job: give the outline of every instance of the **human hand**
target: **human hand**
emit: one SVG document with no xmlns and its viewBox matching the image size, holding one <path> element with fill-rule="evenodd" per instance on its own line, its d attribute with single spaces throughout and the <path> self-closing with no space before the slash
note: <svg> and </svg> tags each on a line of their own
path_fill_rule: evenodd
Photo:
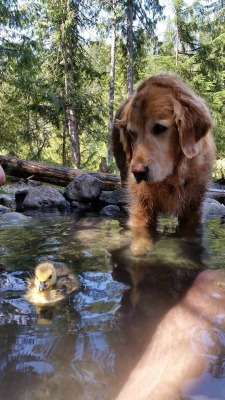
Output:
<svg viewBox="0 0 225 400">
<path fill-rule="evenodd" d="M 2 168 L 0 164 L 0 185 L 5 183 L 6 178 L 5 175 L 3 168 Z"/>
</svg>

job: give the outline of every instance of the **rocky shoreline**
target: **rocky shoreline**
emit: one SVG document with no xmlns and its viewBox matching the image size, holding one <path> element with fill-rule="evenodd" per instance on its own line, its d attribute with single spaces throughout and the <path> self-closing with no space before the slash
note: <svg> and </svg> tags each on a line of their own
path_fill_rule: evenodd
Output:
<svg viewBox="0 0 225 400">
<path fill-rule="evenodd" d="M 35 210 L 47 208 L 52 208 L 60 210 L 75 210 L 78 212 L 97 212 L 104 216 L 115 218 L 126 216 L 127 198 L 126 190 L 123 188 L 116 189 L 112 191 L 105 191 L 103 183 L 98 179 L 87 173 L 85 173 L 75 178 L 67 185 L 65 189 L 61 189 L 44 185 L 36 181 L 29 181 L 21 180 L 10 189 L 10 185 L 7 185 L 1 189 L 8 194 L 0 194 L 0 208 L 1 220 L 6 223 L 7 221 L 26 219 L 27 217 L 23 214 L 28 210 Z M 217 217 L 225 219 L 225 206 L 221 202 L 216 200 L 208 192 L 203 205 L 203 218 Z M 223 191 L 222 189 L 220 198 L 224 200 Z"/>
</svg>

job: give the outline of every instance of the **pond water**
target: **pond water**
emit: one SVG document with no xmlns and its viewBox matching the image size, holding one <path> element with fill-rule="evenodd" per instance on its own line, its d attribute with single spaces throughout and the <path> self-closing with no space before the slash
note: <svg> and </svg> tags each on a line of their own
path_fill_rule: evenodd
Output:
<svg viewBox="0 0 225 400">
<path fill-rule="evenodd" d="M 124 228 L 124 221 L 107 219 L 94 215 L 87 215 L 80 217 L 75 213 L 43 212 L 30 212 L 30 221 L 6 225 L 0 224 L 0 400 L 11 400 L 45 399 L 64 400 L 114 400 L 129 375 L 143 354 L 147 345 L 159 325 L 169 310 L 176 306 L 190 289 L 199 273 L 206 269 L 219 271 L 225 267 L 224 225 L 217 219 L 207 222 L 204 231 L 204 245 L 199 247 L 182 242 L 174 230 L 174 221 L 164 219 L 160 223 L 154 252 L 145 257 L 139 258 L 132 257 L 129 251 L 129 239 Z M 81 281 L 81 289 L 53 308 L 49 308 L 43 313 L 25 301 L 26 279 L 33 271 L 36 264 L 45 260 L 66 264 Z M 203 356 L 205 360 L 204 368 L 191 380 L 183 381 L 179 388 L 182 399 L 225 399 L 225 322 L 217 326 L 217 343 L 213 346 L 209 346 Z M 225 302 L 223 307 L 209 317 L 213 319 L 217 317 L 225 321 Z M 225 278 L 220 274 L 218 280 L 220 284 L 225 293 Z M 193 346 L 198 346 L 199 336 Z"/>
</svg>

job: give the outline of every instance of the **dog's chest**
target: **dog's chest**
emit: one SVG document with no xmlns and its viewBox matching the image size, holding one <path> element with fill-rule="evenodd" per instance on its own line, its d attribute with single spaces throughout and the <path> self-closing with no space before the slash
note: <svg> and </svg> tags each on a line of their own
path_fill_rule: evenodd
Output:
<svg viewBox="0 0 225 400">
<path fill-rule="evenodd" d="M 171 185 L 165 185 L 160 188 L 156 188 L 153 192 L 153 207 L 159 211 L 160 212 L 174 214 L 178 215 L 182 212 L 184 207 L 186 206 L 187 200 L 187 192 L 185 186 L 175 187 Z"/>
</svg>

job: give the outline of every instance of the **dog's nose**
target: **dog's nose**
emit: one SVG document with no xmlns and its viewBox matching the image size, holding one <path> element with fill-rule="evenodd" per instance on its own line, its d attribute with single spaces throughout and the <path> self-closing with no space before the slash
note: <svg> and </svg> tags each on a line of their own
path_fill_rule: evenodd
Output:
<svg viewBox="0 0 225 400">
<path fill-rule="evenodd" d="M 147 181 L 148 179 L 148 167 L 146 166 L 142 163 L 134 163 L 131 168 L 131 172 L 133 173 L 135 178 L 137 182 L 138 183 L 142 181 L 143 180 Z"/>
</svg>

